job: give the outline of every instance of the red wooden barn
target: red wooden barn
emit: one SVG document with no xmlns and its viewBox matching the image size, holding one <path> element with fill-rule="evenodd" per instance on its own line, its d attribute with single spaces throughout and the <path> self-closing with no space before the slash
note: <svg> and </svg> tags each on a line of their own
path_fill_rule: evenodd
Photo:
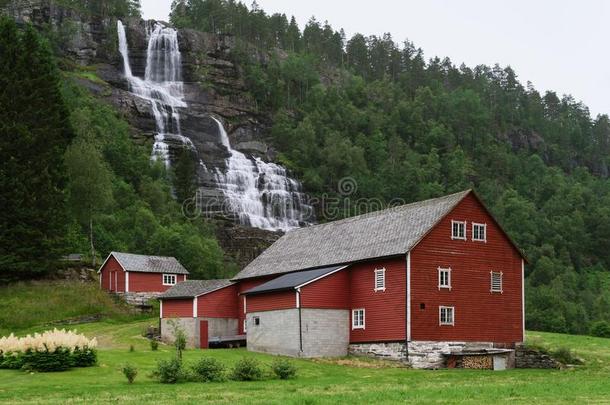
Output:
<svg viewBox="0 0 610 405">
<path fill-rule="evenodd" d="M 109 292 L 122 293 L 130 293 L 163 292 L 179 282 L 185 281 L 189 272 L 173 257 L 154 256 L 115 252 L 111 252 L 98 271 L 101 288 Z"/>
<path fill-rule="evenodd" d="M 218 305 L 237 309 L 237 334 L 246 334 L 249 350 L 304 357 L 341 356 L 349 353 L 373 355 L 409 361 L 414 367 L 440 367 L 449 353 L 466 353 L 471 350 L 492 352 L 498 348 L 510 348 L 524 340 L 523 255 L 474 193 L 469 190 L 463 192 L 288 232 L 234 277 L 231 294 L 219 297 Z"/>
</svg>

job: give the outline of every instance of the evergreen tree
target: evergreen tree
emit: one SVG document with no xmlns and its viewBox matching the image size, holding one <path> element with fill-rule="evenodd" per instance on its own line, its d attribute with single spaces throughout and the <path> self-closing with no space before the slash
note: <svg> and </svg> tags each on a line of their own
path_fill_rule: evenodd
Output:
<svg viewBox="0 0 610 405">
<path fill-rule="evenodd" d="M 174 168 L 174 177 L 173 184 L 177 200 L 181 204 L 186 200 L 194 197 L 196 189 L 196 185 L 194 180 L 196 177 L 196 166 L 194 156 L 190 149 L 186 148 L 182 148 L 178 154 Z"/>
<path fill-rule="evenodd" d="M 0 122 L 0 207 L 0 278 L 7 279 L 31 276 L 48 272 L 60 254 L 61 238 L 65 230 L 65 210 L 64 199 L 61 189 L 64 183 L 63 154 L 73 135 L 67 119 L 68 113 L 60 92 L 60 76 L 48 45 L 32 27 L 27 27 L 20 33 L 13 22 L 7 19 L 0 19 Z"/>
</svg>

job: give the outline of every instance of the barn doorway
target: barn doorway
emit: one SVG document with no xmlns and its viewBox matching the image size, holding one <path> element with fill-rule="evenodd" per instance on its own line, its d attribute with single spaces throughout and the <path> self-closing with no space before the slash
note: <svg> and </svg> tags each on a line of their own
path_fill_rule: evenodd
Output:
<svg viewBox="0 0 610 405">
<path fill-rule="evenodd" d="M 206 320 L 200 320 L 200 343 L 199 347 L 202 349 L 207 349 L 208 347 L 208 321 Z"/>
</svg>

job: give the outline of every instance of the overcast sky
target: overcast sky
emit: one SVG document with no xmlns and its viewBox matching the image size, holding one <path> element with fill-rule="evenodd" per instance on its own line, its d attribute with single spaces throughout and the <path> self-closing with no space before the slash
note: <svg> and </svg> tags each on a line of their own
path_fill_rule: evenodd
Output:
<svg viewBox="0 0 610 405">
<path fill-rule="evenodd" d="M 344 28 L 348 36 L 357 32 L 367 35 L 390 32 L 397 43 L 409 39 L 424 50 L 426 58 L 449 56 L 456 66 L 463 62 L 472 67 L 478 64 L 512 66 L 524 85 L 529 79 L 539 91 L 553 90 L 560 94 L 568 93 L 588 105 L 593 115 L 610 112 L 610 66 L 609 44 L 610 34 L 610 3 L 603 0 L 513 0 L 509 1 L 495 0 L 426 0 L 414 1 L 378 0 L 374 1 L 354 0 L 258 0 L 258 4 L 268 13 L 280 12 L 295 16 L 302 27 L 313 14 L 321 22 L 327 19 L 335 29 Z M 172 0 L 142 0 L 143 17 L 167 20 Z"/>
</svg>

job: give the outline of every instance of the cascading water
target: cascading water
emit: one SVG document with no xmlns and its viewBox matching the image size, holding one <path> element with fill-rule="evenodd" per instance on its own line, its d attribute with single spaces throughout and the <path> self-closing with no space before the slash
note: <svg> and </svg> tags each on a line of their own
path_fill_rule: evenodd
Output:
<svg viewBox="0 0 610 405">
<path fill-rule="evenodd" d="M 208 169 L 203 162 L 199 160 L 202 170 L 214 175 L 215 185 L 225 197 L 230 212 L 237 215 L 241 224 L 268 230 L 288 230 L 308 224 L 313 217 L 311 206 L 306 203 L 305 195 L 301 191 L 300 183 L 288 177 L 285 169 L 277 164 L 264 162 L 258 158 L 250 158 L 231 147 L 226 130 L 219 120 L 212 117 L 217 124 L 221 143 L 228 151 L 230 155 L 226 162 L 226 172 L 217 169 Z M 123 59 L 124 74 L 129 84 L 130 91 L 137 96 L 150 102 L 156 125 L 157 132 L 152 154 L 152 159 L 161 159 L 166 166 L 170 165 L 170 148 L 187 146 L 196 150 L 190 139 L 181 134 L 179 108 L 186 108 L 181 75 L 181 58 L 176 30 L 158 23 L 147 27 L 148 41 L 146 65 L 144 79 L 133 75 L 129 60 L 129 53 L 125 30 L 122 22 L 118 20 L 117 25 L 120 52 Z"/>
<path fill-rule="evenodd" d="M 183 83 L 181 79 L 181 56 L 178 45 L 177 31 L 158 23 L 148 29 L 148 38 L 147 59 L 144 80 L 133 75 L 130 67 L 128 47 L 125 29 L 120 19 L 117 24 L 119 44 L 119 50 L 123 59 L 124 74 L 129 84 L 130 91 L 136 95 L 150 102 L 156 125 L 156 132 L 152 155 L 152 159 L 161 159 L 168 168 L 170 164 L 169 153 L 169 142 L 193 148 L 192 142 L 181 134 L 179 109 L 187 106 L 183 99 Z"/>
<path fill-rule="evenodd" d="M 230 154 L 226 161 L 227 169 L 225 173 L 217 171 L 216 178 L 219 186 L 228 200 L 231 211 L 237 213 L 241 224 L 271 230 L 281 230 L 286 231 L 304 225 L 311 219 L 312 209 L 305 201 L 305 197 L 298 182 L 288 177 L 285 168 L 273 163 L 267 163 L 258 158 L 250 159 L 241 152 L 232 149 L 226 130 L 219 120 L 211 117 L 217 123 L 222 145 L 226 147 Z"/>
</svg>

